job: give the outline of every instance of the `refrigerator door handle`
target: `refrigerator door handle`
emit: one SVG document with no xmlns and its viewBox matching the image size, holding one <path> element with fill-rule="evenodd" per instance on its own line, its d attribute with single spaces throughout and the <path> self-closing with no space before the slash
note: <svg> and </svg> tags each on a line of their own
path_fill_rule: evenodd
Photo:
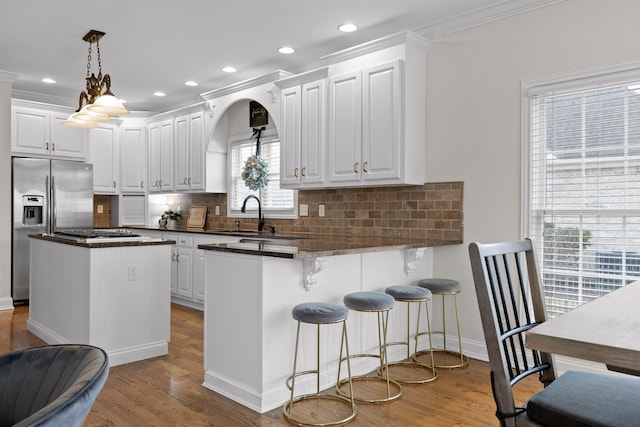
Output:
<svg viewBox="0 0 640 427">
<path fill-rule="evenodd" d="M 50 214 L 51 216 L 51 205 L 50 201 L 51 195 L 50 189 L 49 174 L 45 178 L 45 197 L 46 223 L 45 225 L 46 229 L 46 233 L 49 234 L 52 232 L 51 227 Z"/>
<path fill-rule="evenodd" d="M 55 204 L 56 200 L 55 199 L 55 183 L 54 178 L 52 175 L 49 182 L 51 183 L 49 192 L 50 196 L 50 201 L 49 205 L 50 213 L 50 223 L 49 225 L 50 229 L 50 233 L 55 233 L 55 226 L 57 222 Z"/>
</svg>

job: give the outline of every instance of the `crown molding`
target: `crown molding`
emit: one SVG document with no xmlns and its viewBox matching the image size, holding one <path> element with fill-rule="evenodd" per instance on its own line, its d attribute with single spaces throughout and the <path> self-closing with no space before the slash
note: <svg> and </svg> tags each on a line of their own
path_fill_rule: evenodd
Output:
<svg viewBox="0 0 640 427">
<path fill-rule="evenodd" d="M 333 64 L 355 58 L 369 53 L 374 52 L 393 46 L 401 44 L 410 44 L 420 48 L 426 51 L 429 45 L 427 40 L 414 32 L 407 30 L 367 42 L 333 53 L 321 57 L 320 59 L 325 65 Z"/>
<path fill-rule="evenodd" d="M 228 86 L 203 93 L 199 95 L 207 101 L 223 96 L 258 86 L 265 84 L 274 82 L 293 75 L 294 74 L 281 70 L 277 70 L 277 71 L 261 76 L 242 81 Z"/>
<path fill-rule="evenodd" d="M 13 73 L 1 70 L 0 71 L 0 81 L 11 82 L 15 81 L 19 76 L 18 74 Z"/>
<path fill-rule="evenodd" d="M 441 36 L 476 27 L 491 22 L 499 20 L 564 1 L 565 0 L 504 0 L 504 1 L 458 15 L 448 19 L 424 25 L 413 30 L 416 33 L 429 40 Z"/>
</svg>

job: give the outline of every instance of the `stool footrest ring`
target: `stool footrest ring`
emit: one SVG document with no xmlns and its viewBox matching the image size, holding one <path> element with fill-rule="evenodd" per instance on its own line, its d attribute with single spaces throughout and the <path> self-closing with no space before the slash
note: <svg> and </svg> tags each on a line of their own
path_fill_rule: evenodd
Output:
<svg viewBox="0 0 640 427">
<path fill-rule="evenodd" d="M 435 353 L 447 354 L 460 359 L 460 363 L 450 364 L 435 364 L 435 368 L 450 369 L 463 368 L 468 366 L 469 362 L 468 357 L 465 355 L 455 351 L 440 349 L 433 349 L 432 352 Z M 417 352 L 412 355 L 412 360 L 421 363 L 417 359 L 419 355 L 426 354 L 430 354 L 430 350 L 422 350 Z"/>
<path fill-rule="evenodd" d="M 287 402 L 283 408 L 283 415 L 291 422 L 300 426 L 329 426 L 343 424 L 352 420 L 357 414 L 357 408 L 352 404 L 351 400 L 337 394 L 324 394 L 307 394 L 296 397 L 291 401 Z M 345 417 L 341 419 L 332 421 L 314 422 L 302 419 L 292 416 L 291 412 L 295 403 L 305 400 L 311 400 L 314 399 L 325 399 L 343 402 L 350 407 L 351 412 Z"/>
<path fill-rule="evenodd" d="M 431 375 L 430 377 L 422 379 L 409 379 L 405 380 L 396 378 L 395 381 L 404 384 L 425 384 L 434 381 L 438 378 L 439 374 L 435 368 L 425 364 L 411 360 L 404 360 L 400 361 L 390 362 L 387 365 L 387 375 L 390 367 L 395 366 L 406 366 L 425 369 L 430 371 Z M 384 377 L 384 373 L 378 370 L 379 375 Z"/>
<path fill-rule="evenodd" d="M 366 403 L 385 403 L 393 401 L 401 397 L 403 390 L 402 385 L 397 381 L 388 378 L 388 386 L 385 397 L 367 399 L 363 397 L 358 397 L 354 391 L 354 400 Z M 387 383 L 387 378 L 379 375 L 361 375 L 359 376 L 351 376 L 352 383 L 355 383 L 359 381 L 378 381 Z M 336 385 L 336 393 L 349 399 L 351 396 L 347 393 L 342 391 L 341 386 L 349 383 L 348 379 L 343 379 Z M 395 388 L 396 392 L 393 394 L 391 388 Z"/>
</svg>

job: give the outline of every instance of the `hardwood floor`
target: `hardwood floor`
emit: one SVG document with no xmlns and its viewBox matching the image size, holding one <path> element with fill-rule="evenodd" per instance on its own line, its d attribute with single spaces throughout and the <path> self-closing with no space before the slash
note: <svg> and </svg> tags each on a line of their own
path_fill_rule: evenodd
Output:
<svg viewBox="0 0 640 427">
<path fill-rule="evenodd" d="M 169 355 L 111 368 L 109 376 L 88 417 L 85 426 L 273 426 L 291 425 L 284 419 L 281 407 L 264 414 L 256 413 L 203 387 L 203 313 L 174 304 L 172 308 L 172 328 Z M 423 385 L 406 385 L 401 399 L 388 404 L 359 404 L 357 417 L 349 426 L 498 426 L 494 415 L 495 407 L 490 389 L 488 363 L 471 360 L 468 368 L 456 370 L 439 370 L 440 376 L 435 382 Z M 0 354 L 26 347 L 40 345 L 44 343 L 26 330 L 28 307 L 21 306 L 12 311 L 0 311 Z M 517 392 L 526 398 L 542 387 L 534 380 L 523 384 Z"/>
</svg>

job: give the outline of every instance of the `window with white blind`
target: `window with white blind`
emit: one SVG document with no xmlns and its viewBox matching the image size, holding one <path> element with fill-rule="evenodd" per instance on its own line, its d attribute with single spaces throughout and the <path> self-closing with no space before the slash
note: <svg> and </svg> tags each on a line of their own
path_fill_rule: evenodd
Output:
<svg viewBox="0 0 640 427">
<path fill-rule="evenodd" d="M 549 316 L 556 316 L 640 278 L 640 69 L 597 76 L 532 85 L 525 88 L 526 111 L 528 120 L 525 142 L 528 161 L 524 169 L 524 180 L 528 185 L 526 232 L 537 243 L 538 257 Z"/>
<path fill-rule="evenodd" d="M 260 199 L 264 216 L 274 218 L 291 218 L 297 216 L 297 192 L 293 190 L 280 189 L 280 141 L 275 130 L 266 130 L 262 135 L 260 142 L 261 147 L 260 155 L 268 164 L 269 177 L 267 186 L 257 191 L 250 190 L 245 184 L 241 176 L 247 158 L 256 153 L 256 140 L 247 135 L 229 138 L 230 168 L 230 179 L 227 198 L 228 210 L 228 215 L 234 217 L 255 217 L 258 209 L 257 203 L 252 200 L 247 203 L 247 213 L 241 213 L 242 202 L 250 194 L 256 195 Z"/>
</svg>

